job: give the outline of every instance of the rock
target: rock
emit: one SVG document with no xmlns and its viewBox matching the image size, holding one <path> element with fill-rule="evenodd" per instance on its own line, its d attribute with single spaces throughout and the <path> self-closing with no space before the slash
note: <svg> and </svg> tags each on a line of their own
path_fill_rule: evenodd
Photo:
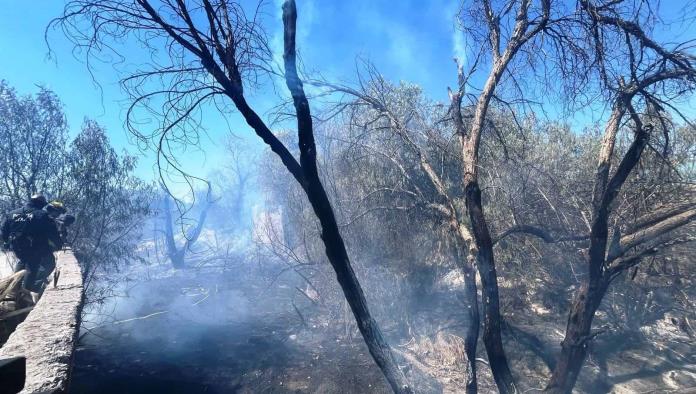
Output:
<svg viewBox="0 0 696 394">
<path fill-rule="evenodd" d="M 40 393 L 61 393 L 67 390 L 69 379 L 71 358 L 77 342 L 83 298 L 82 275 L 77 261 L 71 251 L 57 253 L 57 263 L 62 271 L 56 287 L 49 286 L 26 320 L 18 326 L 0 350 L 0 358 L 26 357 L 27 377 L 23 394 Z"/>
</svg>

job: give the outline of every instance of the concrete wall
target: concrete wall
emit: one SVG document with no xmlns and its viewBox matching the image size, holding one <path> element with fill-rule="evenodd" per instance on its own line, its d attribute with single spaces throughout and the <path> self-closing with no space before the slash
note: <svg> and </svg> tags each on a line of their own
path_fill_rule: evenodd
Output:
<svg viewBox="0 0 696 394">
<path fill-rule="evenodd" d="M 0 358 L 21 356 L 27 358 L 27 374 L 25 387 L 22 393 L 31 394 L 63 393 L 67 392 L 73 354 L 78 337 L 81 310 L 83 301 L 83 288 L 81 271 L 77 261 L 71 251 L 63 251 L 56 254 L 60 275 L 55 289 L 51 282 L 41 298 L 24 322 L 20 324 L 0 350 Z"/>
</svg>

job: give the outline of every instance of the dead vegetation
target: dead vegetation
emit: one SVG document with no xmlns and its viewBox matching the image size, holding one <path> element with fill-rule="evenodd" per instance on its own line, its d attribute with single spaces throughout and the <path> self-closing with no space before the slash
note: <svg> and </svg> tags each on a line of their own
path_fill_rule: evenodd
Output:
<svg viewBox="0 0 696 394">
<path fill-rule="evenodd" d="M 290 272 L 297 282 L 289 285 L 290 313 L 303 328 L 327 327 L 323 334 L 361 335 L 375 364 L 395 393 L 438 390 L 423 373 L 449 380 L 459 391 L 490 390 L 488 371 L 499 393 L 538 391 L 569 394 L 573 389 L 607 391 L 632 375 L 616 368 L 609 354 L 639 360 L 642 356 L 611 344 L 646 346 L 641 331 L 659 324 L 669 312 L 688 333 L 694 312 L 675 301 L 681 291 L 691 303 L 696 202 L 693 119 L 682 110 L 696 89 L 696 57 L 692 40 L 663 41 L 655 29 L 668 23 L 650 1 L 627 1 L 463 0 L 456 26 L 472 41 L 468 60 L 456 59 L 451 71 L 457 85 L 447 88 L 449 102 L 438 102 L 413 83 L 393 83 L 368 62 L 359 66 L 354 84 L 342 84 L 301 74 L 297 56 L 297 9 L 293 0 L 283 2 L 282 12 L 283 68 L 277 71 L 259 8 L 247 9 L 239 2 L 223 0 L 173 1 L 69 0 L 63 15 L 52 22 L 88 57 L 105 55 L 136 62 L 122 45 L 131 39 L 154 54 L 168 53 L 124 76 L 122 85 L 131 98 L 126 124 L 139 141 L 156 147 L 160 171 L 178 170 L 188 182 L 194 178 L 180 168 L 176 153 L 199 140 L 203 107 L 216 110 L 226 117 L 232 107 L 267 148 L 259 173 L 270 210 L 278 213 L 277 229 L 261 241 L 276 260 L 274 280 Z M 273 118 L 264 120 L 248 97 L 264 81 L 283 84 L 290 94 L 277 105 L 277 116 L 288 121 L 290 132 L 271 129 Z M 586 109 L 603 115 L 572 130 L 569 117 L 548 117 L 549 113 L 575 113 Z M 676 349 L 656 344 L 655 351 L 680 354 L 670 365 L 688 370 L 693 362 Z M 458 286 L 440 286 L 453 269 L 459 272 Z M 150 134 L 140 128 L 142 118 L 159 120 Z M 413 365 L 400 359 L 399 343 L 404 345 Z M 316 97 L 307 96 L 306 84 L 316 89 Z M 657 376 L 661 367 L 651 366 Z"/>
</svg>

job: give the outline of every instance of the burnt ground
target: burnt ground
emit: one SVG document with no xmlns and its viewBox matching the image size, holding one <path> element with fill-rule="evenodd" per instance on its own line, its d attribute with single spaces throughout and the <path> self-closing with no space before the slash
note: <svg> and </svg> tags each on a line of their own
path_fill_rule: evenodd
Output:
<svg viewBox="0 0 696 394">
<path fill-rule="evenodd" d="M 142 275 L 139 282 L 122 284 L 123 298 L 113 299 L 102 308 L 85 316 L 84 328 L 75 359 L 71 393 L 123 393 L 389 393 L 388 386 L 357 332 L 350 340 L 340 319 L 327 321 L 326 315 L 312 313 L 313 305 L 296 291 L 296 283 L 281 280 L 265 283 L 257 279 L 268 275 L 229 272 L 222 274 L 191 270 Z M 694 338 L 679 330 L 670 316 L 664 316 L 636 331 L 611 331 L 599 337 L 589 356 L 576 388 L 578 393 L 645 393 L 680 392 L 696 386 L 696 360 L 694 356 Z M 511 326 L 505 332 L 506 348 L 523 392 L 540 391 L 549 376 L 548 363 L 554 361 L 562 335 L 564 318 L 550 313 L 509 313 Z M 407 357 L 409 363 L 439 381 L 444 394 L 463 392 L 465 359 L 461 329 L 444 329 L 461 320 L 457 315 L 427 335 L 417 335 L 408 341 L 392 340 L 396 350 Z M 496 391 L 486 364 L 484 346 L 479 343 L 479 392 L 491 393 Z M 429 303 L 429 313 L 417 312 L 428 322 L 442 322 L 441 316 L 432 315 L 439 308 L 450 314 L 455 305 Z M 304 323 L 293 308 L 293 300 L 304 315 Z"/>
<path fill-rule="evenodd" d="M 71 393 L 117 393 L 283 393 L 374 393 L 389 392 L 386 382 L 371 358 L 364 343 L 358 339 L 350 340 L 329 334 L 332 330 L 328 327 L 304 326 L 288 302 L 288 292 L 295 291 L 291 286 L 279 285 L 266 289 L 245 284 L 248 291 L 239 291 L 241 283 L 233 278 L 213 284 L 209 274 L 184 274 L 173 277 L 152 280 L 131 286 L 128 298 L 119 300 L 121 306 L 115 306 L 108 320 L 95 325 L 86 320 L 75 358 Z"/>
<path fill-rule="evenodd" d="M 176 336 L 165 339 L 153 332 L 147 345 L 152 347 L 144 351 L 140 341 L 135 342 L 124 332 L 116 342 L 101 347 L 93 339 L 81 345 L 76 356 L 71 392 L 76 393 L 220 393 L 243 392 L 283 393 L 306 392 L 388 392 L 379 373 L 364 352 L 360 343 L 350 344 L 326 341 L 317 349 L 308 349 L 306 345 L 282 338 L 284 332 L 280 326 L 274 333 L 271 326 L 229 326 L 207 331 L 207 337 L 188 338 L 187 328 L 176 327 Z M 181 341 L 173 346 L 169 341 Z M 185 342 L 186 348 L 178 347 Z"/>
</svg>

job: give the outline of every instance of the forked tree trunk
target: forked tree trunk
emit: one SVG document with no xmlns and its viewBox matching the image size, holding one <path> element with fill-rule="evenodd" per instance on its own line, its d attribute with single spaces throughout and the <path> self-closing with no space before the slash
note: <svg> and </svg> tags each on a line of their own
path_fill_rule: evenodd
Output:
<svg viewBox="0 0 696 394">
<path fill-rule="evenodd" d="M 477 371 L 476 362 L 477 344 L 479 335 L 480 319 L 477 290 L 475 261 L 476 257 L 476 250 L 473 246 L 468 232 L 458 220 L 453 216 L 450 223 L 454 242 L 454 249 L 453 253 L 455 257 L 457 266 L 463 275 L 464 285 L 464 296 L 467 303 L 466 310 L 467 323 L 466 332 L 464 340 L 465 346 L 465 353 L 467 358 L 466 391 L 469 394 L 473 394 L 477 393 Z M 467 232 L 466 236 L 463 235 L 462 231 Z"/>
<path fill-rule="evenodd" d="M 164 220 L 165 232 L 164 236 L 165 238 L 166 250 L 167 256 L 172 264 L 173 267 L 179 269 L 184 268 L 185 264 L 184 259 L 185 250 L 177 248 L 174 236 L 173 223 L 173 219 L 171 210 L 170 197 L 165 193 L 163 200 Z"/>
<path fill-rule="evenodd" d="M 612 254 L 612 248 L 616 248 L 620 245 L 610 245 L 608 255 L 609 221 L 612 203 L 635 166 L 637 165 L 649 139 L 649 133 L 638 116 L 630 105 L 630 95 L 619 95 L 607 125 L 600 152 L 593 194 L 593 220 L 590 232 L 590 241 L 587 266 L 587 279 L 577 292 L 570 311 L 560 357 L 545 391 L 552 393 L 571 393 L 586 357 L 588 344 L 594 336 L 591 332 L 593 318 L 613 278 L 608 266 L 613 261 L 608 259 Z M 615 141 L 621 119 L 626 110 L 630 112 L 635 128 L 634 140 L 622 158 L 613 176 L 609 176 Z"/>
<path fill-rule="evenodd" d="M 465 350 L 468 365 L 466 379 L 466 390 L 468 394 L 473 394 L 477 393 L 477 379 L 476 356 L 477 345 L 479 334 L 480 320 L 475 272 L 473 261 L 464 261 L 460 268 L 464 274 L 465 298 L 468 302 L 467 309 L 467 329 L 465 337 Z"/>
<path fill-rule="evenodd" d="M 478 250 L 477 263 L 482 285 L 482 306 L 484 311 L 483 338 L 493 376 L 500 393 L 516 393 L 517 389 L 503 348 L 501 332 L 501 319 L 499 309 L 499 299 L 497 278 L 493 250 L 493 244 L 483 212 L 480 189 L 476 180 L 466 182 L 465 191 L 468 215 L 471 221 L 472 231 Z"/>
<path fill-rule="evenodd" d="M 541 16 L 533 26 L 530 22 L 528 13 L 531 2 L 527 1 L 520 2 L 516 15 L 515 26 L 503 52 L 500 52 L 500 19 L 490 11 L 490 3 L 486 2 L 489 12 L 487 16 L 497 43 L 493 48 L 493 59 L 492 68 L 478 97 L 468 134 L 464 128 L 458 101 L 455 109 L 457 114 L 455 118 L 462 155 L 463 181 L 466 206 L 471 225 L 471 231 L 478 250 L 477 261 L 482 284 L 483 330 L 483 339 L 489 360 L 491 370 L 498 389 L 503 394 L 518 392 L 502 344 L 501 323 L 497 277 L 495 265 L 492 240 L 484 213 L 478 179 L 480 142 L 487 116 L 489 106 L 498 85 L 512 60 L 523 45 L 544 29 L 550 17 L 550 0 L 541 0 Z M 460 68 L 459 98 L 465 85 Z"/>
<path fill-rule="evenodd" d="M 210 184 L 208 190 L 206 197 L 206 202 L 203 206 L 195 227 L 185 232 L 184 237 L 184 244 L 180 247 L 177 246 L 174 234 L 174 221 L 171 210 L 170 197 L 166 190 L 163 199 L 163 208 L 165 216 L 164 220 L 165 232 L 165 240 L 167 256 L 172 264 L 173 267 L 179 269 L 185 268 L 185 262 L 186 254 L 198 239 L 203 229 L 207 216 L 208 211 L 212 205 Z"/>
</svg>

